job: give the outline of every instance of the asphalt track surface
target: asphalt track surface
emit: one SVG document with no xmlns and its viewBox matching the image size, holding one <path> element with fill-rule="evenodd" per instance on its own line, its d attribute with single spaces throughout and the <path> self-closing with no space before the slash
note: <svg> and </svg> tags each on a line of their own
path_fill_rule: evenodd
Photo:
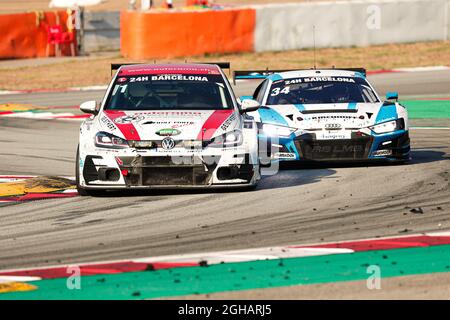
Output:
<svg viewBox="0 0 450 320">
<path fill-rule="evenodd" d="M 16 204 L 5 204 L 0 207 L 0 269 L 132 258 L 198 252 L 282 245 L 313 243 L 446 230 L 450 230 L 450 130 L 411 130 L 413 161 L 406 165 L 348 165 L 313 167 L 292 167 L 273 176 L 264 177 L 255 192 L 240 192 L 156 191 L 121 194 L 117 192 L 105 197 L 80 197 L 38 201 Z M 79 122 L 4 118 L 0 118 L 0 174 L 24 174 L 62 176 L 74 176 L 75 160 Z M 450 95 L 450 72 L 387 74 L 372 76 L 371 80 L 381 95 L 388 90 L 398 90 L 401 96 L 424 95 Z M 67 93 L 42 93 L 0 96 L 0 102 L 20 102 L 41 105 L 76 105 L 85 100 L 101 98 L 103 92 L 71 92 Z M 254 84 L 247 83 L 238 87 L 237 94 L 249 94 Z M 414 207 L 422 207 L 424 214 L 416 214 L 409 212 Z M 440 124 L 450 127 L 450 120 L 441 120 Z M 412 125 L 422 125 L 421 120 L 414 120 Z"/>
</svg>

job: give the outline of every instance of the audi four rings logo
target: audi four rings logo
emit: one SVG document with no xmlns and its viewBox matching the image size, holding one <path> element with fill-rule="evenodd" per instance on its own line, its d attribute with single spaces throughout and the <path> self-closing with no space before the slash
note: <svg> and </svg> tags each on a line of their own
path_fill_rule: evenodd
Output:
<svg viewBox="0 0 450 320">
<path fill-rule="evenodd" d="M 341 128 L 341 124 L 337 123 L 330 123 L 332 124 L 327 124 L 325 125 L 325 129 L 332 130 L 340 129 Z"/>
<path fill-rule="evenodd" d="M 161 143 L 164 150 L 170 150 L 174 148 L 175 147 L 175 143 L 174 139 L 170 137 L 167 137 L 163 139 Z"/>
</svg>

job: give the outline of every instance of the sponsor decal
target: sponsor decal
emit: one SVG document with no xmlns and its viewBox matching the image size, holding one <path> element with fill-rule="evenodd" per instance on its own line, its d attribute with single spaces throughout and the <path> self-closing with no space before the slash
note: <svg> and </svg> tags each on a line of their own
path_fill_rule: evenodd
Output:
<svg viewBox="0 0 450 320">
<path fill-rule="evenodd" d="M 208 81 L 208 79 L 206 76 L 182 75 L 171 74 L 167 75 L 162 75 L 152 76 L 151 79 L 153 81 L 202 81 Z"/>
<path fill-rule="evenodd" d="M 329 82 L 342 82 L 355 83 L 355 81 L 353 78 L 345 77 L 309 77 L 305 78 L 301 78 L 285 80 L 285 85 L 303 83 L 328 81 Z"/>
<path fill-rule="evenodd" d="M 350 137 L 349 137 L 344 134 L 324 134 L 321 139 L 328 140 L 345 139 L 350 139 Z"/>
<path fill-rule="evenodd" d="M 102 123 L 106 125 L 106 126 L 110 131 L 114 131 L 116 128 L 116 127 L 108 117 L 104 116 L 102 116 L 100 120 L 101 120 Z"/>
<path fill-rule="evenodd" d="M 131 115 L 127 115 L 125 112 L 119 111 L 105 111 L 105 113 L 111 120 L 115 122 L 118 128 L 124 136 L 126 140 L 141 140 L 138 133 L 132 122 L 137 121 L 145 117 L 140 113 Z"/>
<path fill-rule="evenodd" d="M 221 126 L 221 129 L 225 131 L 233 122 L 236 118 L 236 114 L 234 113 L 232 113 L 231 116 L 226 119 Z"/>
<path fill-rule="evenodd" d="M 175 147 L 175 143 L 174 139 L 170 137 L 167 137 L 162 140 L 161 144 L 164 150 L 170 150 L 174 148 Z"/>
<path fill-rule="evenodd" d="M 124 124 L 141 121 L 145 119 L 145 116 L 142 114 L 136 114 L 132 115 L 127 115 L 119 117 L 115 119 L 114 118 L 114 122 L 120 124 Z"/>
<path fill-rule="evenodd" d="M 138 77 L 130 77 L 130 83 L 133 82 L 137 82 L 148 81 L 149 77 L 147 76 L 142 76 Z"/>
<path fill-rule="evenodd" d="M 171 136 L 178 135 L 182 132 L 180 130 L 173 128 L 167 128 L 165 129 L 161 129 L 157 131 L 156 132 L 157 135 L 164 136 Z"/>
<path fill-rule="evenodd" d="M 296 157 L 294 153 L 293 153 L 278 152 L 274 154 L 275 158 L 282 158 L 291 159 L 295 159 L 295 157 Z"/>
<path fill-rule="evenodd" d="M 127 78 L 125 77 L 121 77 L 117 79 L 117 81 L 118 83 L 122 83 L 127 81 Z"/>
<path fill-rule="evenodd" d="M 373 152 L 373 156 L 388 156 L 392 155 L 392 150 L 387 150 L 388 149 L 384 150 L 380 150 Z"/>
<path fill-rule="evenodd" d="M 172 129 L 173 128 L 185 127 L 186 126 L 192 125 L 196 122 L 190 121 L 150 121 L 146 121 L 146 122 L 142 124 L 147 125 L 153 124 L 156 125 L 170 125 Z"/>
<path fill-rule="evenodd" d="M 202 112 L 196 111 L 148 111 L 144 112 L 140 112 L 139 115 L 146 118 L 161 118 L 180 117 L 200 117 L 202 116 Z"/>
</svg>

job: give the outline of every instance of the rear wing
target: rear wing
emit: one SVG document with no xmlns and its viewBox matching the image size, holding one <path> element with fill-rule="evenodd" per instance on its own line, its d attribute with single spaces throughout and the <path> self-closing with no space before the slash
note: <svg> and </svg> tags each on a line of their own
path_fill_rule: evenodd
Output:
<svg viewBox="0 0 450 320">
<path fill-rule="evenodd" d="M 292 71 L 297 71 L 294 69 L 275 70 L 271 70 L 265 69 L 267 70 L 237 70 L 233 72 L 233 83 L 236 84 L 236 80 L 249 80 L 260 79 L 264 79 L 273 74 L 278 73 Z"/>
<path fill-rule="evenodd" d="M 112 62 L 111 67 L 111 75 L 112 75 L 114 71 L 118 70 L 121 66 L 132 65 L 136 65 L 140 63 L 115 63 L 113 64 Z"/>
<path fill-rule="evenodd" d="M 275 70 L 271 70 L 268 69 L 264 70 L 238 70 L 234 71 L 233 78 L 233 83 L 236 84 L 236 80 L 247 80 L 260 79 L 264 79 L 273 74 L 278 73 L 293 71 L 315 70 L 313 69 L 293 69 Z M 362 73 L 365 78 L 366 74 L 366 69 L 362 68 L 321 68 L 317 70 L 335 70 L 350 71 Z"/>
<path fill-rule="evenodd" d="M 230 69 L 231 67 L 230 62 L 196 62 L 193 64 L 206 64 L 217 65 L 219 68 L 224 69 Z M 144 64 L 142 63 L 112 63 L 111 66 L 111 75 L 112 75 L 114 71 L 118 70 L 121 66 L 133 65 Z"/>
</svg>

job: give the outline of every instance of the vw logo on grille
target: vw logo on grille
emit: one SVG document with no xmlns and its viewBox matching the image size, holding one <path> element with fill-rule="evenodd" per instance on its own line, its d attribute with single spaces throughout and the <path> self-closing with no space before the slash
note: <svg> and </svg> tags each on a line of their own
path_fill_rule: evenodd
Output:
<svg viewBox="0 0 450 320">
<path fill-rule="evenodd" d="M 337 123 L 328 123 L 330 124 L 325 124 L 325 129 L 330 130 L 334 130 L 341 129 L 341 124 Z"/>
<path fill-rule="evenodd" d="M 174 139 L 170 137 L 167 137 L 163 139 L 161 143 L 164 150 L 170 150 L 174 148 L 175 147 L 175 143 Z"/>
</svg>

